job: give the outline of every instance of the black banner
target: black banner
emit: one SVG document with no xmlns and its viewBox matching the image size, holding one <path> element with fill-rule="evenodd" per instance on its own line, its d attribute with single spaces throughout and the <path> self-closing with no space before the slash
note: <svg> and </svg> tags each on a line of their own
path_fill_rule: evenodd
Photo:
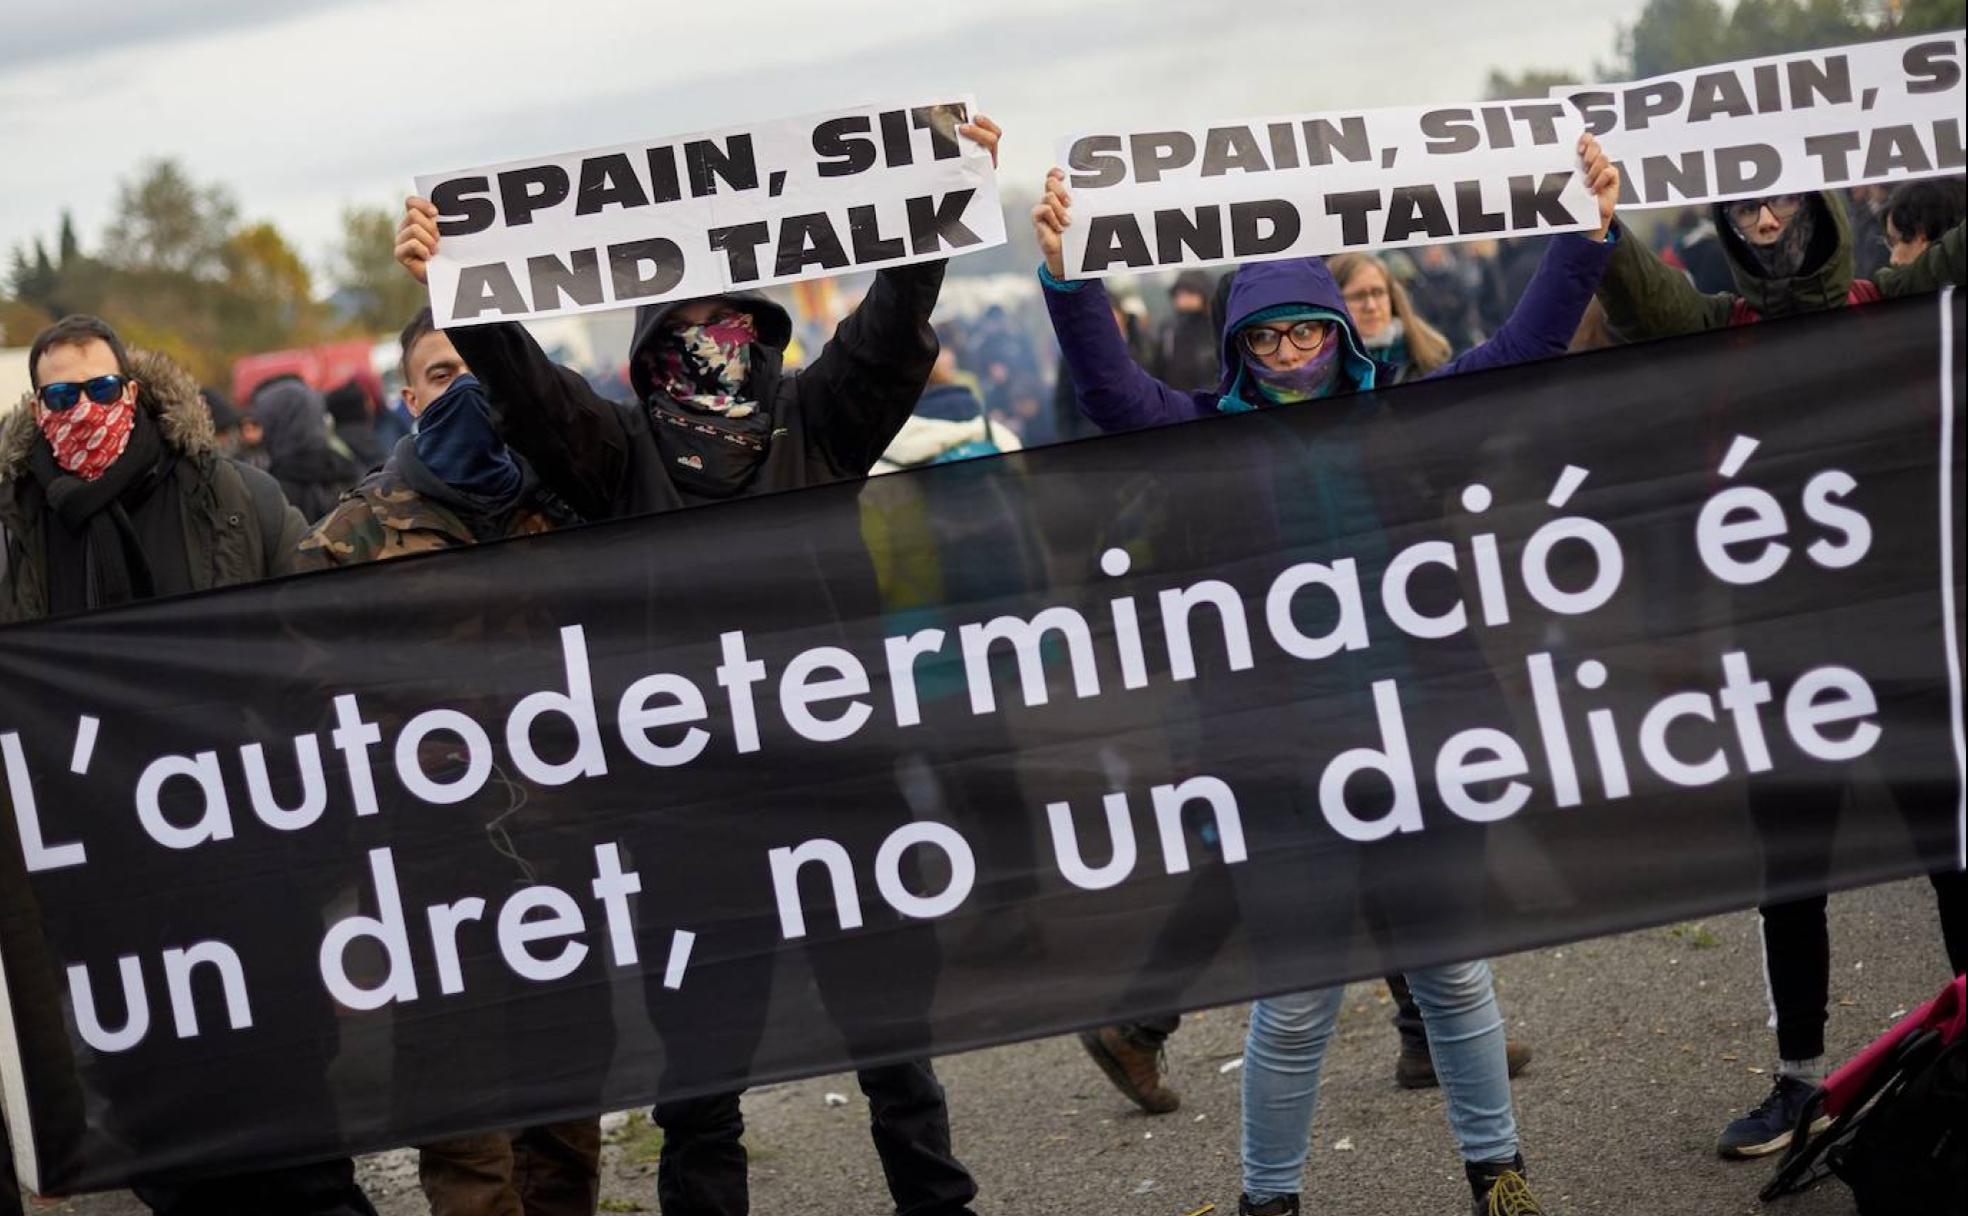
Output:
<svg viewBox="0 0 1968 1216">
<path fill-rule="evenodd" d="M 24 1176 L 46 1193 L 374 1148 L 1020 1038 L 1592 935 L 1961 863 L 1961 688 L 1961 304 L 1942 298 L 1879 306 L 838 485 L 0 631 L 0 759 L 16 832 L 0 832 L 7 1114 Z"/>
</svg>

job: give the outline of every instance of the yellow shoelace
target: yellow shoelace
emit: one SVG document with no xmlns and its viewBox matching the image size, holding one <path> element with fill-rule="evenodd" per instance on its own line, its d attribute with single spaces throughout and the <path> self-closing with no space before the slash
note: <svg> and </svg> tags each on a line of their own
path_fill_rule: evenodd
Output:
<svg viewBox="0 0 1968 1216">
<path fill-rule="evenodd" d="M 1487 1216 L 1542 1216 L 1542 1211 L 1523 1175 L 1513 1169 L 1498 1176 L 1487 1196 Z"/>
</svg>

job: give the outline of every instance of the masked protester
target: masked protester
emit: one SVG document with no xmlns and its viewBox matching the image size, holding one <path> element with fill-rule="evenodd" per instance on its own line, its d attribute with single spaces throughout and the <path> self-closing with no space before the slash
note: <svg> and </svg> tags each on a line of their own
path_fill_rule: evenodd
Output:
<svg viewBox="0 0 1968 1216">
<path fill-rule="evenodd" d="M 499 431 L 551 489 L 586 519 L 617 518 L 866 476 L 906 422 L 920 397 L 939 349 L 929 318 L 941 288 L 944 261 L 879 270 L 865 298 L 804 370 L 783 367 L 793 325 L 787 312 L 756 291 L 638 308 L 628 363 L 636 402 L 623 405 L 600 397 L 574 370 L 556 367 L 518 323 L 463 326 L 449 331 L 456 348 L 487 388 Z M 897 1210 L 920 1216 L 967 1214 L 976 1186 L 952 1152 L 944 1094 L 927 1059 L 860 1069 L 859 1082 L 870 1103 L 871 1131 Z M 742 1215 L 749 1207 L 739 1094 L 728 1092 L 659 1103 L 651 1115 L 665 1134 L 657 1190 L 665 1216 Z M 399 230 L 396 256 L 419 282 L 438 247 L 437 210 L 427 200 L 411 198 Z M 700 1072 L 743 1068 L 744 1062 L 714 1060 L 679 1041 L 667 1050 L 664 1089 L 705 1086 Z M 836 595 L 880 611 L 872 566 L 827 572 Z M 761 1018 L 770 990 L 749 989 L 729 1002 L 734 1020 Z M 1001 129 L 981 115 L 956 131 L 995 153 Z M 857 999 L 844 982 L 820 975 L 821 994 L 830 1008 Z M 770 983 L 769 970 L 749 964 L 727 969 L 739 986 Z M 891 950 L 934 949 L 934 938 L 907 931 L 894 934 Z M 739 958 L 768 958 L 770 941 L 735 941 L 730 948 Z M 660 1030 L 669 1001 L 652 990 L 650 1004 Z M 930 961 L 898 965 L 934 970 Z M 815 951 L 816 971 L 828 960 Z"/>
<path fill-rule="evenodd" d="M 1318 258 L 1251 264 L 1236 270 L 1222 308 L 1222 373 L 1212 391 L 1179 392 L 1137 367 L 1109 321 L 1106 293 L 1097 280 L 1065 281 L 1061 234 L 1072 220 L 1064 173 L 1054 168 L 1031 219 L 1045 261 L 1039 272 L 1055 334 L 1079 391 L 1080 408 L 1103 430 L 1124 430 L 1228 413 L 1274 408 L 1345 409 L 1344 396 L 1386 383 L 1391 369 L 1372 358 L 1333 276 Z M 1487 963 L 1480 961 L 1413 969 L 1406 976 L 1442 1068 L 1448 1120 L 1461 1150 L 1477 1216 L 1537 1216 L 1542 1210 L 1526 1182 L 1510 1096 L 1507 1042 Z M 1243 1074 L 1243 1216 L 1297 1216 L 1321 1062 L 1335 1025 L 1342 987 L 1262 999 L 1252 1006 Z M 1434 371 L 1439 376 L 1564 353 L 1613 250 L 1612 217 L 1619 186 L 1619 173 L 1588 134 L 1579 142 L 1582 175 L 1599 202 L 1600 231 L 1555 238 L 1512 316 L 1491 339 Z M 1117 1083 L 1124 1079 L 1166 1108 L 1170 1098 L 1148 1054 L 1136 1050 L 1123 1077 L 1102 1061 Z M 1335 535 L 1348 529 L 1338 504 L 1328 504 L 1325 516 Z"/>
<path fill-rule="evenodd" d="M 401 341 L 405 404 L 417 421 L 412 434 L 400 439 L 380 469 L 365 478 L 298 544 L 297 565 L 302 570 L 338 567 L 448 549 L 488 540 L 537 534 L 579 521 L 495 431 L 485 390 L 425 308 L 404 328 Z M 590 1216 L 599 1200 L 599 1118 L 590 1117 L 517 1130 L 469 1135 L 420 1146 L 419 1178 L 434 1216 Z M 404 1109 L 422 1099 L 422 1075 L 440 1079 L 447 1069 L 485 1069 L 485 1060 L 501 1058 L 501 1038 L 526 1030 L 508 1025 L 503 1001 L 446 1021 L 440 1041 L 431 1042 L 416 1023 L 401 1027 L 393 1096 Z M 488 848 L 476 856 L 447 858 L 447 866 L 484 866 L 487 884 L 516 880 L 511 859 Z M 464 1017 L 482 1021 L 460 1030 Z M 537 867 L 546 856 L 530 849 Z"/>
<path fill-rule="evenodd" d="M 0 623 L 33 620 L 242 583 L 289 572 L 304 525 L 270 476 L 219 454 L 209 413 L 189 375 L 161 355 L 127 352 L 113 329 L 94 317 L 70 315 L 35 337 L 28 356 L 33 393 L 0 424 Z M 320 1216 L 375 1216 L 354 1179 L 353 1163 L 343 1160 L 186 1182 L 137 1184 L 136 1193 L 153 1211 L 169 1216 L 224 1212 L 280 1212 Z M 288 1093 L 288 1100 L 313 1103 L 315 1095 Z"/>
<path fill-rule="evenodd" d="M 1598 292 L 1609 323 L 1623 339 L 1637 341 L 1748 323 L 1770 316 L 1784 316 L 1927 291 L 1968 278 L 1968 261 L 1959 224 L 1909 264 L 1884 268 L 1871 279 L 1855 278 L 1853 236 L 1843 204 L 1828 192 L 1771 196 L 1714 204 L 1713 216 L 1735 289 L 1704 295 L 1679 271 L 1667 266 L 1639 240 L 1620 238 Z"/>
<path fill-rule="evenodd" d="M 329 513 L 344 491 L 357 481 L 357 470 L 349 457 L 335 450 L 331 443 L 324 397 L 296 376 L 284 375 L 259 385 L 252 394 L 247 410 L 259 437 L 257 443 L 266 470 L 277 480 L 285 494 L 306 520 L 314 521 Z"/>
</svg>

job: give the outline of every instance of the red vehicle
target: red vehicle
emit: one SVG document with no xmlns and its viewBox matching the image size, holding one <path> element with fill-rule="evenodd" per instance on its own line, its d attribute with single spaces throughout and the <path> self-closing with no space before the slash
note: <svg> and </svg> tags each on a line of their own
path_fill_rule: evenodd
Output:
<svg viewBox="0 0 1968 1216">
<path fill-rule="evenodd" d="M 296 375 L 313 388 L 325 393 L 354 379 L 361 381 L 369 388 L 371 401 L 380 400 L 382 387 L 373 366 L 374 343 L 367 340 L 351 340 L 248 356 L 236 361 L 232 370 L 231 397 L 242 409 L 257 386 L 277 376 L 288 374 Z"/>
</svg>

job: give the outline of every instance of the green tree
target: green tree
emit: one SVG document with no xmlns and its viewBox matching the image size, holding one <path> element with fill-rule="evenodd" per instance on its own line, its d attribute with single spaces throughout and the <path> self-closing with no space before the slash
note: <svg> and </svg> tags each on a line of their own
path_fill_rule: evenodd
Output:
<svg viewBox="0 0 1968 1216">
<path fill-rule="evenodd" d="M 164 159 L 147 162 L 136 179 L 120 182 L 114 216 L 105 237 L 103 259 L 120 270 L 163 272 L 208 277 L 223 271 L 223 254 L 237 224 L 237 207 L 229 192 L 221 185 L 198 187 L 175 161 Z"/>
<path fill-rule="evenodd" d="M 1493 69 L 1487 77 L 1484 100 L 1542 99 L 1548 97 L 1551 89 L 1558 86 L 1581 83 L 1577 74 L 1568 70 L 1531 69 L 1512 75 Z"/>
<path fill-rule="evenodd" d="M 342 213 L 342 237 L 337 249 L 331 278 L 338 291 L 345 294 L 353 304 L 355 324 L 370 332 L 387 332 L 401 327 L 427 300 L 425 288 L 409 277 L 394 259 L 396 215 L 387 207 L 350 207 Z"/>
</svg>

